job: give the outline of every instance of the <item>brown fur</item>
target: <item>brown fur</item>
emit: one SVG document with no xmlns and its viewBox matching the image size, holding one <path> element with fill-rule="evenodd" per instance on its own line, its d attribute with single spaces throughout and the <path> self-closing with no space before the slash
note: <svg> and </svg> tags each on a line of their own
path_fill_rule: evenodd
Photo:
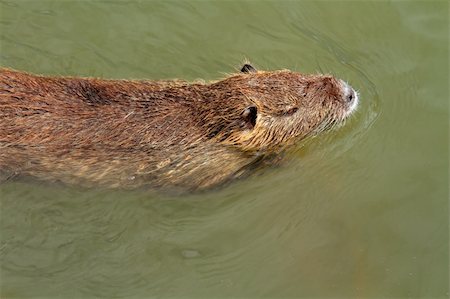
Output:
<svg viewBox="0 0 450 299">
<path fill-rule="evenodd" d="M 47 180 L 57 180 L 67 183 L 88 186 L 99 186 L 131 188 L 146 185 L 157 187 L 180 187 L 190 189 L 199 189 L 216 185 L 240 174 L 251 164 L 262 157 L 277 152 L 293 142 L 303 139 L 343 120 L 347 115 L 348 109 L 341 81 L 330 76 L 301 74 L 289 71 L 262 72 L 248 69 L 220 81 L 207 84 L 189 83 L 182 81 L 138 81 L 43 77 L 6 69 L 0 69 L 0 172 L 11 174 L 28 175 Z"/>
</svg>

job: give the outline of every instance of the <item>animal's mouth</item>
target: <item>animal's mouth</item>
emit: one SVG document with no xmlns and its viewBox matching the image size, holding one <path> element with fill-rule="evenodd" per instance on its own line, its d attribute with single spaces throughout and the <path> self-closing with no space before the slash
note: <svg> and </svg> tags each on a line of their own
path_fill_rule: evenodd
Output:
<svg viewBox="0 0 450 299">
<path fill-rule="evenodd" d="M 341 80 L 343 91 L 344 103 L 344 107 L 340 106 L 342 108 L 332 107 L 330 108 L 323 119 L 311 132 L 316 135 L 324 131 L 327 131 L 340 126 L 344 125 L 345 121 L 355 112 L 358 106 L 359 100 L 359 94 L 347 83 Z"/>
<path fill-rule="evenodd" d="M 330 129 L 335 126 L 336 123 L 338 123 L 338 120 L 335 115 L 335 111 L 332 110 L 334 109 L 329 109 L 326 114 L 322 121 L 318 123 L 318 125 L 311 130 L 312 134 L 312 135 L 316 135 L 324 131 L 326 131 Z"/>
</svg>

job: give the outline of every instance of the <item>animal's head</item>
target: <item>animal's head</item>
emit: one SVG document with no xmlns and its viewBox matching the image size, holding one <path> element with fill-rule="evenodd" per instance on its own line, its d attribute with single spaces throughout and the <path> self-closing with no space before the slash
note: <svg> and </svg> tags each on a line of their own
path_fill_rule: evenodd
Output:
<svg viewBox="0 0 450 299">
<path fill-rule="evenodd" d="M 210 138 L 219 138 L 222 142 L 235 145 L 245 150 L 268 150 L 281 147 L 304 138 L 318 133 L 344 121 L 356 109 L 358 102 L 358 94 L 345 82 L 328 75 L 308 75 L 286 70 L 278 71 L 258 71 L 249 64 L 245 64 L 239 73 L 211 85 L 212 89 L 210 97 L 213 98 L 218 111 L 211 123 Z"/>
</svg>

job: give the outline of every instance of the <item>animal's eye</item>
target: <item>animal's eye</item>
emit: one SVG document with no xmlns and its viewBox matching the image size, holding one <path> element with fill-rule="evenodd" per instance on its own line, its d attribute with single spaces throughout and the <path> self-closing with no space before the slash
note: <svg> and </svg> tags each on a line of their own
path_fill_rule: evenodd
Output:
<svg viewBox="0 0 450 299">
<path fill-rule="evenodd" d="M 283 113 L 284 116 L 289 116 L 293 114 L 298 111 L 298 108 L 297 107 L 293 107 L 291 108 L 290 108 Z"/>
</svg>

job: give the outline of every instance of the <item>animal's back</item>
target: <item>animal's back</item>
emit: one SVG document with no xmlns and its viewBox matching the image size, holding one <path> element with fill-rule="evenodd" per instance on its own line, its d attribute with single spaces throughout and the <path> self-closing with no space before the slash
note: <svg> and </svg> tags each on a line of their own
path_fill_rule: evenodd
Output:
<svg viewBox="0 0 450 299">
<path fill-rule="evenodd" d="M 181 83 L 174 89 L 168 82 L 146 81 L 104 80 L 80 78 L 61 78 L 41 77 L 19 72 L 3 70 L 0 73 L 0 121 L 3 129 L 0 134 L 0 142 L 9 143 L 31 144 L 35 145 L 41 141 L 48 145 L 54 143 L 61 144 L 68 143 L 72 145 L 85 146 L 110 142 L 117 146 L 117 139 L 124 146 L 135 146 L 147 140 L 139 140 L 139 138 L 149 138 L 173 131 L 183 130 L 187 126 L 178 126 L 176 120 L 183 116 L 187 120 L 191 119 L 190 103 L 184 99 L 195 97 L 195 87 L 185 84 L 181 94 L 180 89 Z M 171 124 L 165 127 L 161 124 Z"/>
<path fill-rule="evenodd" d="M 3 69 L 0 73 L 0 163 L 0 169 L 8 176 L 17 173 L 60 180 L 88 185 L 126 186 L 155 182 L 155 178 L 161 179 L 164 168 L 173 163 L 183 163 L 201 154 L 184 149 L 203 141 L 204 133 L 195 125 L 198 121 L 191 103 L 196 99 L 202 100 L 198 90 L 202 86 L 190 85 L 183 82 L 106 80 L 71 78 L 48 78 Z M 189 167 L 185 167 L 183 173 L 172 172 L 173 181 L 184 182 L 183 175 L 189 174 Z M 204 143 L 203 149 L 212 153 L 216 150 Z M 179 156 L 185 151 L 186 157 Z"/>
</svg>

